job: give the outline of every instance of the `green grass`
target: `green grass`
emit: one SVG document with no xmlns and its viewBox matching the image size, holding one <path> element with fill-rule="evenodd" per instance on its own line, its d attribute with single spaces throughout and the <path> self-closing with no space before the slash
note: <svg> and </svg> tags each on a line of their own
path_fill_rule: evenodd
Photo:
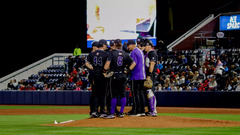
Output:
<svg viewBox="0 0 240 135">
<path fill-rule="evenodd" d="M 76 120 L 88 118 L 90 116 L 87 114 L 62 114 L 60 115 L 0 115 L 0 135 L 38 135 L 36 134 L 52 135 L 56 134 L 57 135 L 68 134 L 72 135 L 76 134 L 91 135 L 115 135 L 113 134 L 119 135 L 123 134 L 136 135 L 160 135 L 158 134 L 165 135 L 204 135 L 208 134 L 215 135 L 240 135 L 240 127 L 224 127 L 194 128 L 104 128 L 82 127 L 65 127 L 43 126 L 43 124 L 48 124 L 52 123 L 56 120 L 59 122 L 69 120 Z M 231 120 L 240 121 L 240 115 L 224 114 L 202 114 L 180 113 L 160 113 L 157 115 L 164 116 L 181 116 L 185 117 L 204 118 L 210 119 Z M 44 106 L 36 106 L 36 109 L 42 108 Z M 47 106 L 50 108 L 53 106 Z M 28 107 L 27 105 L 23 107 Z"/>
<path fill-rule="evenodd" d="M 157 115 L 162 116 L 174 116 L 189 117 L 198 118 L 209 119 L 224 120 L 239 121 L 240 121 L 240 115 L 236 114 L 205 114 L 189 113 L 161 113 Z"/>
</svg>

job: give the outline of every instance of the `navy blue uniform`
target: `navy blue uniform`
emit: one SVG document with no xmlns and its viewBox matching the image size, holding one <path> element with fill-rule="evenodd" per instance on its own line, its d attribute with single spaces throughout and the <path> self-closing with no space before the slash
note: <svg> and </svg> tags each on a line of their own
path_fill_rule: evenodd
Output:
<svg viewBox="0 0 240 135">
<path fill-rule="evenodd" d="M 93 100 L 92 98 L 91 108 L 91 112 L 98 112 L 98 107 L 102 108 L 100 111 L 100 113 L 104 113 L 105 104 L 106 88 L 106 84 L 107 82 L 104 76 L 103 77 L 104 64 L 105 64 L 108 57 L 108 53 L 102 50 L 96 50 L 95 52 L 91 52 L 88 56 L 87 58 L 87 62 L 91 64 L 93 67 L 93 83 L 92 96 Z"/>
<path fill-rule="evenodd" d="M 112 76 L 111 87 L 112 92 L 111 109 L 111 114 L 114 114 L 116 105 L 117 103 L 117 96 L 119 95 L 121 99 L 121 107 L 120 114 L 123 113 L 125 105 L 126 105 L 126 92 L 125 94 L 126 80 L 127 78 L 125 72 L 124 74 L 124 70 L 127 65 L 129 66 L 134 62 L 132 58 L 126 53 L 122 50 L 117 50 L 114 50 L 111 52 L 108 60 L 110 61 L 110 70 L 114 72 L 114 75 Z"/>
</svg>

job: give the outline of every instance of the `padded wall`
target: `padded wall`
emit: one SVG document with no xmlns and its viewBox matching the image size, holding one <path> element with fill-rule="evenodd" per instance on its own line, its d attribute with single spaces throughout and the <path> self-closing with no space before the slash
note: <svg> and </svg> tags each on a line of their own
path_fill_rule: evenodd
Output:
<svg viewBox="0 0 240 135">
<path fill-rule="evenodd" d="M 91 91 L 0 91 L 0 104 L 12 104 L 33 105 L 89 105 L 91 95 Z M 186 107 L 240 107 L 239 101 L 240 97 L 240 92 L 193 92 L 155 92 L 156 97 L 158 106 L 165 106 Z M 129 92 L 126 93 L 127 101 L 127 105 L 131 105 L 131 100 L 129 96 Z M 120 105 L 119 101 L 117 105 Z"/>
</svg>

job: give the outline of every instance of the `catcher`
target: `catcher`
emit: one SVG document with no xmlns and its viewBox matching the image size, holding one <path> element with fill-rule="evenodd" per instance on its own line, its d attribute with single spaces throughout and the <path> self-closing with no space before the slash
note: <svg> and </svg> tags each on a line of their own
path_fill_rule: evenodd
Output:
<svg viewBox="0 0 240 135">
<path fill-rule="evenodd" d="M 147 52 L 145 56 L 145 60 L 146 76 L 146 81 L 144 83 L 145 89 L 146 87 L 146 92 L 148 104 L 148 108 L 149 112 L 146 113 L 147 116 L 151 116 L 155 117 L 157 116 L 156 105 L 156 98 L 154 94 L 155 89 L 156 73 L 157 66 L 156 65 L 158 58 L 156 51 L 152 49 L 153 45 L 153 44 L 150 40 L 146 39 L 145 38 L 143 45 L 145 46 L 144 50 Z"/>
<path fill-rule="evenodd" d="M 107 73 L 106 72 L 105 77 L 110 77 L 112 74 L 111 88 L 112 92 L 111 107 L 111 114 L 104 118 L 111 119 L 115 118 L 115 116 L 114 115 L 117 102 L 117 97 L 119 94 L 121 102 L 121 107 L 118 117 L 122 118 L 124 117 L 124 113 L 123 113 L 126 103 L 126 95 L 125 90 L 127 77 L 124 71 L 128 64 L 129 66 L 129 70 L 133 70 L 136 64 L 135 63 L 131 57 L 121 49 L 122 47 L 122 43 L 120 39 L 116 39 L 118 40 L 115 40 L 114 44 L 111 48 L 113 49 L 104 67 L 104 69 L 109 69 L 109 66 L 112 72 Z"/>
</svg>

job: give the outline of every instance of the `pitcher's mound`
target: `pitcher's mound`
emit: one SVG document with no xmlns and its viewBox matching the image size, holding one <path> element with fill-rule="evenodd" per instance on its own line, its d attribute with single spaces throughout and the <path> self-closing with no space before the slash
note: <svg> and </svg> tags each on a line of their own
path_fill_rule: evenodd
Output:
<svg viewBox="0 0 240 135">
<path fill-rule="evenodd" d="M 90 118 L 84 119 L 62 124 L 49 124 L 49 126 L 56 126 L 77 127 L 119 127 L 148 128 L 164 128 L 183 127 L 225 127 L 236 126 L 240 126 L 240 122 L 236 121 L 216 120 L 206 119 L 194 118 L 184 117 L 168 116 L 148 117 L 136 117 L 126 116 L 123 118 L 108 119 L 98 118 Z"/>
</svg>

